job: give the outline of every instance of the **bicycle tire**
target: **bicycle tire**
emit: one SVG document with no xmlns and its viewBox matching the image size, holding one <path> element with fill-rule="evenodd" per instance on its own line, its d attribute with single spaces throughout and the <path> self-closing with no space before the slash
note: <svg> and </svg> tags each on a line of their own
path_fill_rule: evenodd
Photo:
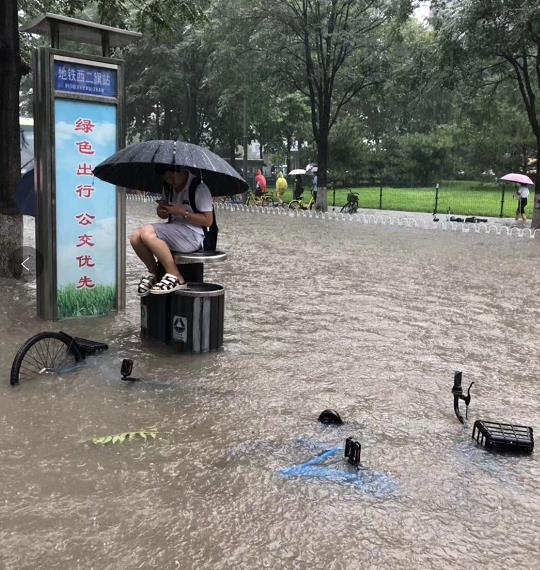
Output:
<svg viewBox="0 0 540 570">
<path fill-rule="evenodd" d="M 294 200 L 289 203 L 288 208 L 294 210 L 298 210 L 302 208 L 301 204 L 299 200 Z"/>
<path fill-rule="evenodd" d="M 274 201 L 271 196 L 263 196 L 262 199 L 262 205 L 263 207 L 272 206 L 274 205 Z"/>
<path fill-rule="evenodd" d="M 10 375 L 10 385 L 18 385 L 20 381 L 37 377 L 43 374 L 65 370 L 68 365 L 73 365 L 85 358 L 73 338 L 63 332 L 45 331 L 31 337 L 21 346 L 16 355 L 13 362 Z M 64 352 L 62 348 L 63 344 L 66 348 Z"/>
<path fill-rule="evenodd" d="M 340 210 L 340 213 L 349 213 L 349 210 L 350 206 L 347 202 Z"/>
</svg>

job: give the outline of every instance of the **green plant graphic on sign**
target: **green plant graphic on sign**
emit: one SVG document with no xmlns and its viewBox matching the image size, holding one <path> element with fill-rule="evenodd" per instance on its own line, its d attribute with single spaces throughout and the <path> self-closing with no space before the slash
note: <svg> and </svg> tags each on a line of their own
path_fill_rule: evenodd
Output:
<svg viewBox="0 0 540 570">
<path fill-rule="evenodd" d="M 58 318 L 62 319 L 75 317 L 96 316 L 105 315 L 114 311 L 116 307 L 116 289 L 114 286 L 98 285 L 91 289 L 77 289 L 76 285 L 72 284 L 58 290 Z"/>
</svg>

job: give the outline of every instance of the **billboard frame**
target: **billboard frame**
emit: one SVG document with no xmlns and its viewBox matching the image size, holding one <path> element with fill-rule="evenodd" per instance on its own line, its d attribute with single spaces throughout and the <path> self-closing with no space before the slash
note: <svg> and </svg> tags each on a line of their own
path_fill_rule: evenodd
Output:
<svg viewBox="0 0 540 570">
<path fill-rule="evenodd" d="M 123 60 L 76 53 L 42 46 L 34 51 L 34 143 L 35 147 L 34 180 L 37 196 L 36 235 L 36 248 L 43 261 L 43 268 L 37 276 L 37 315 L 46 320 L 58 320 L 57 287 L 57 254 L 56 185 L 55 168 L 56 164 L 55 141 L 55 99 L 112 104 L 116 105 L 116 150 L 125 147 L 125 122 L 124 118 L 125 90 Z M 116 97 L 107 97 L 55 90 L 54 79 L 54 66 L 57 61 L 108 69 L 115 69 L 117 77 L 117 86 Z M 126 216 L 125 189 L 116 186 L 116 310 L 125 308 L 125 266 L 126 262 L 125 245 Z"/>
</svg>

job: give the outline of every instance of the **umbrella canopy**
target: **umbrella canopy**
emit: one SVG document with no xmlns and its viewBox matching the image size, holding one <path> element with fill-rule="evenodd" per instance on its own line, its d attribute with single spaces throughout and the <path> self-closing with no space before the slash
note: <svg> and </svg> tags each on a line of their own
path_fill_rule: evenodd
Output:
<svg viewBox="0 0 540 570">
<path fill-rule="evenodd" d="M 516 173 L 510 173 L 500 178 L 500 180 L 505 181 L 518 183 L 528 185 L 534 185 L 534 182 L 527 176 L 522 174 Z"/>
<path fill-rule="evenodd" d="M 306 167 L 305 170 L 307 175 L 313 175 L 317 173 L 318 172 L 318 168 L 316 164 L 309 163 Z"/>
<path fill-rule="evenodd" d="M 34 185 L 34 170 L 32 169 L 23 175 L 17 186 L 14 196 L 14 200 L 20 213 L 25 215 L 36 216 L 36 195 Z"/>
<path fill-rule="evenodd" d="M 159 140 L 153 140 L 132 145 L 115 153 L 102 162 L 93 169 L 94 175 L 109 183 L 128 188 L 156 192 L 160 192 L 163 186 L 163 181 L 159 172 L 159 166 L 182 166 L 188 168 L 195 174 L 200 176 L 203 181 L 209 188 L 213 196 L 226 196 L 242 193 L 248 191 L 248 185 L 238 172 L 223 159 L 209 150 L 193 144 L 179 141 Z"/>
<path fill-rule="evenodd" d="M 294 169 L 289 172 L 288 171 L 288 175 L 302 175 L 306 174 L 306 171 L 303 169 Z"/>
</svg>

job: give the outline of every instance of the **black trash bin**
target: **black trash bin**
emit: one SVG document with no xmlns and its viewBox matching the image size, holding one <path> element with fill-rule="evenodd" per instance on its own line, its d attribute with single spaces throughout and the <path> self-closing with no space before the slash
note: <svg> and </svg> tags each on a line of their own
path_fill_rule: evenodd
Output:
<svg viewBox="0 0 540 570">
<path fill-rule="evenodd" d="M 172 295 L 156 295 L 150 294 L 141 298 L 141 330 L 142 336 L 170 344 L 171 338 L 171 327 L 169 326 L 172 301 Z"/>
<path fill-rule="evenodd" d="M 224 287 L 218 284 L 206 283 L 189 283 L 188 288 L 167 296 L 171 298 L 169 326 L 170 334 L 170 342 L 178 352 L 187 352 L 198 353 L 216 350 L 223 346 L 224 300 Z"/>
</svg>

